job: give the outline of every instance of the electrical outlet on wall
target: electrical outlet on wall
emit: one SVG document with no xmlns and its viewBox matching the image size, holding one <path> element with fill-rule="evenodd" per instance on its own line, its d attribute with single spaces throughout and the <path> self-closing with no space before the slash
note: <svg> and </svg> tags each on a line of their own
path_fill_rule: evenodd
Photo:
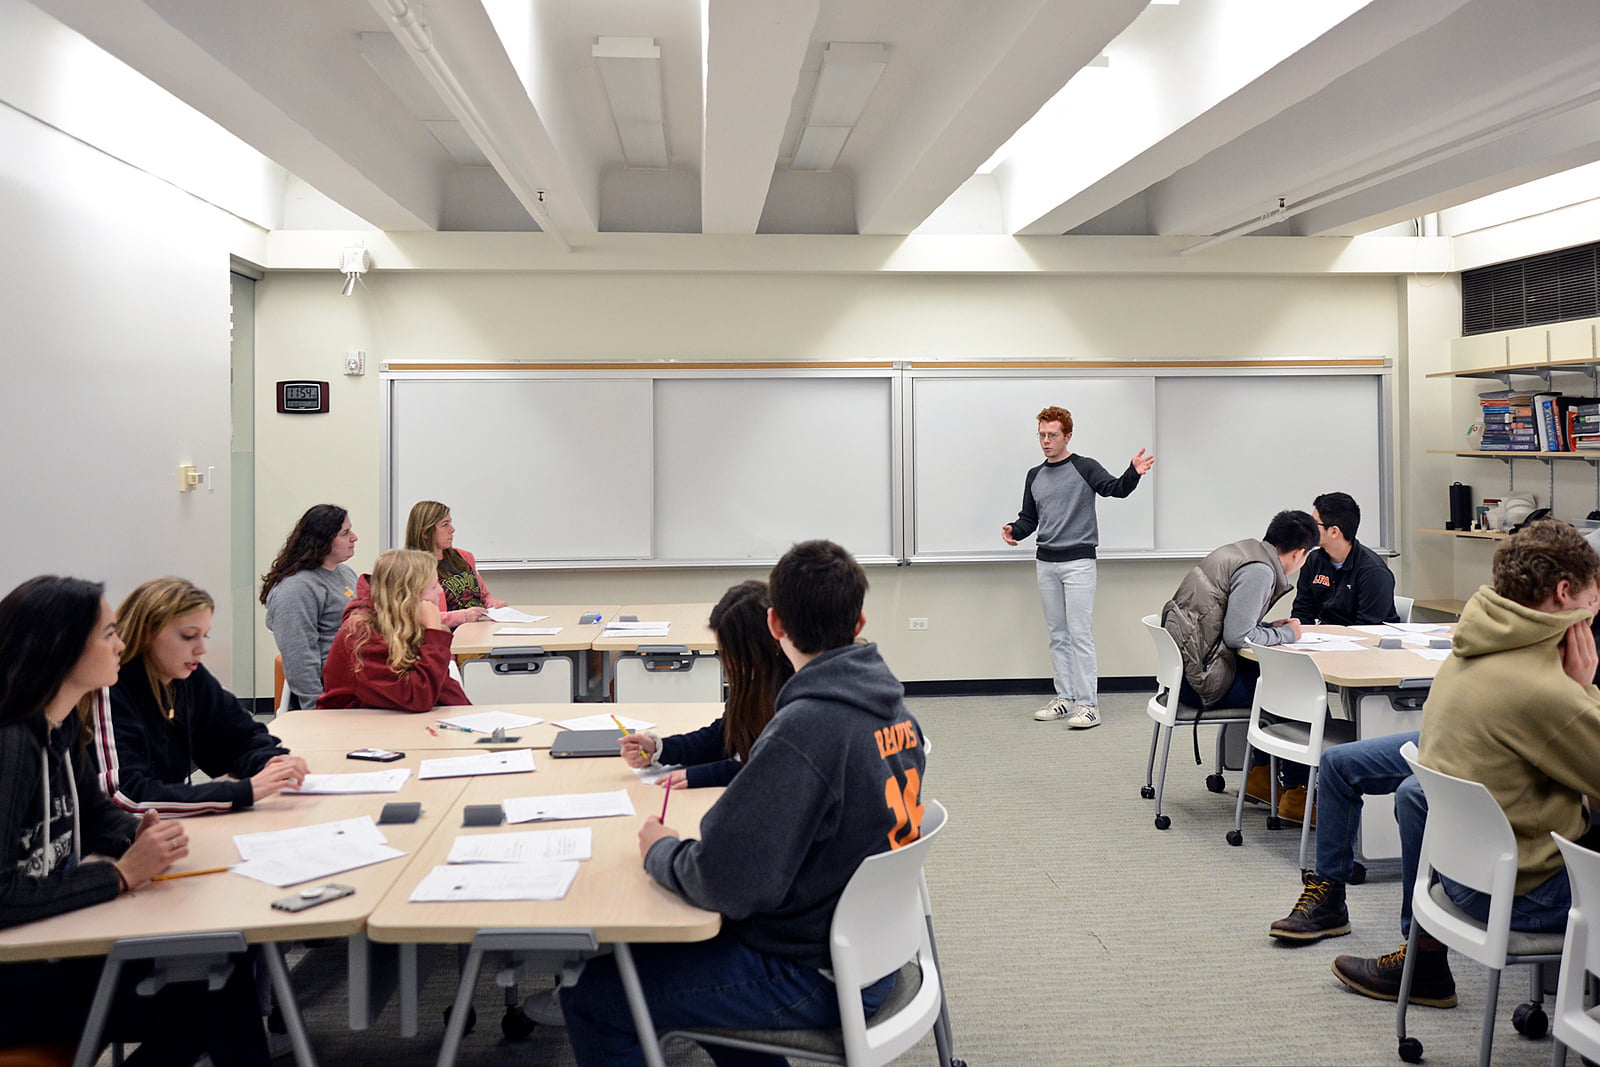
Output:
<svg viewBox="0 0 1600 1067">
<path fill-rule="evenodd" d="M 909 618 L 909 629 L 913 631 L 926 631 L 930 627 L 928 626 L 929 620 L 926 618 Z"/>
</svg>

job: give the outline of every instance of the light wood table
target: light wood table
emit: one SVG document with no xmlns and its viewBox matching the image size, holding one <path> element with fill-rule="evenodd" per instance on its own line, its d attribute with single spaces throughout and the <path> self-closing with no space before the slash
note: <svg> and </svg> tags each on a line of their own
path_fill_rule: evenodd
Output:
<svg viewBox="0 0 1600 1067">
<path fill-rule="evenodd" d="M 720 698 L 721 665 L 714 658 L 718 648 L 716 636 L 709 624 L 709 616 L 714 605 L 710 603 L 684 604 L 627 604 L 618 609 L 618 618 L 634 617 L 641 622 L 665 622 L 670 625 L 667 636 L 599 636 L 592 647 L 603 656 L 601 691 L 619 701 L 660 699 L 651 695 L 647 683 L 632 695 L 621 691 L 618 682 L 618 663 L 625 658 L 641 660 L 646 678 L 683 678 L 696 667 L 714 669 L 715 681 L 691 685 L 701 699 L 706 699 L 714 689 Z"/>
<path fill-rule="evenodd" d="M 368 935 L 375 941 L 401 944 L 401 1029 L 408 1034 L 416 1031 L 416 1001 L 421 979 L 419 944 L 470 944 L 438 1063 L 453 1063 L 485 953 L 504 953 L 513 967 L 532 967 L 550 974 L 569 961 L 595 954 L 603 944 L 613 944 L 630 990 L 630 1002 L 642 1032 L 652 1032 L 628 948 L 629 942 L 689 942 L 710 939 L 720 930 L 720 915 L 693 907 L 659 885 L 643 870 L 636 837 L 646 815 L 658 815 L 666 794 L 661 788 L 642 782 L 623 762 L 607 758 L 556 760 L 537 753 L 535 774 L 474 779 L 453 807 L 449 818 L 433 833 L 368 919 Z M 557 901 L 410 903 L 409 896 L 421 879 L 445 860 L 457 836 L 502 833 L 585 826 L 592 830 L 592 858 L 584 862 L 567 896 Z M 488 828 L 461 827 L 461 812 L 466 804 L 502 802 L 506 797 L 611 791 L 627 789 L 636 811 L 635 816 L 528 823 Z M 666 823 L 687 837 L 697 833 L 701 818 L 721 794 L 721 788 L 673 790 Z M 645 1041 L 647 1062 L 659 1063 L 659 1051 Z"/>
<path fill-rule="evenodd" d="M 277 943 L 316 938 L 352 938 L 352 967 L 362 978 L 351 983 L 352 1019 L 365 1004 L 367 967 L 361 937 L 368 914 L 406 869 L 405 857 L 337 874 L 328 880 L 354 887 L 355 894 L 295 913 L 272 909 L 271 902 L 295 892 L 226 872 L 160 881 L 112 901 L 0 931 L 0 962 L 105 955 L 134 939 L 157 939 L 145 957 L 159 959 L 192 954 L 191 945 L 204 935 L 237 935 L 245 942 L 261 945 L 301 1066 L 315 1065 Z M 390 845 L 409 854 L 416 851 L 441 824 L 468 783 L 462 778 L 421 782 L 413 775 L 398 793 L 343 796 L 276 796 L 245 811 L 184 819 L 191 852 L 174 871 L 201 870 L 240 862 L 233 838 L 237 834 L 269 831 L 378 813 L 386 802 L 414 800 L 423 804 L 423 815 L 416 824 L 382 827 Z M 301 752 L 313 773 L 347 772 L 353 766 L 342 753 Z M 92 1062 L 93 1050 L 79 1048 L 80 1063 Z M 416 766 L 416 759 L 388 766 Z"/>
<path fill-rule="evenodd" d="M 590 651 L 593 640 L 603 632 L 604 622 L 615 617 L 619 610 L 615 603 L 587 605 L 512 605 L 528 615 L 545 617 L 531 623 L 503 623 L 491 621 L 464 624 L 455 630 L 452 642 L 452 653 L 465 675 L 467 662 L 523 649 L 536 661 L 559 659 L 570 662 L 571 682 L 563 694 L 526 695 L 522 699 L 590 699 L 591 684 L 596 672 L 591 672 Z M 502 634 L 496 632 L 508 628 L 557 628 L 562 631 L 556 635 Z M 585 624 L 578 621 L 588 614 L 600 615 L 602 622 Z"/>
<path fill-rule="evenodd" d="M 408 753 L 453 750 L 457 756 L 464 750 L 511 748 L 549 749 L 560 730 L 553 722 L 614 712 L 627 718 L 653 722 L 653 731 L 662 736 L 699 728 L 723 713 L 721 703 L 642 703 L 623 706 L 591 703 L 560 704 L 505 704 L 438 708 L 419 714 L 382 709 L 314 709 L 285 712 L 272 721 L 268 729 L 295 753 L 302 749 L 347 751 L 359 748 L 386 748 Z M 434 726 L 439 718 L 498 710 L 540 718 L 544 722 L 508 732 L 521 740 L 501 744 L 477 743 L 480 736 Z M 350 761 L 346 770 L 391 766 Z"/>
</svg>

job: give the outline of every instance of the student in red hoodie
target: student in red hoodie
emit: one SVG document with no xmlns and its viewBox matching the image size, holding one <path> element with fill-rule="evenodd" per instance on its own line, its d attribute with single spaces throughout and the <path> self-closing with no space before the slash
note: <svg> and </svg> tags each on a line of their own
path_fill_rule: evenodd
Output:
<svg viewBox="0 0 1600 1067">
<path fill-rule="evenodd" d="M 451 634 L 442 622 L 435 560 L 428 553 L 394 548 L 379 555 L 371 574 L 360 576 L 356 597 L 346 610 L 323 672 L 324 689 L 318 708 L 369 707 L 422 713 L 440 705 L 470 705 L 459 683 L 450 674 Z"/>
</svg>

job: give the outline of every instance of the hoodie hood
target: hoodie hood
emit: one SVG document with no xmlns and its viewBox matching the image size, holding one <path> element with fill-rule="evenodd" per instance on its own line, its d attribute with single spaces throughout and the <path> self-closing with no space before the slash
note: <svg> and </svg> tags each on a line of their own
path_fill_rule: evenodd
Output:
<svg viewBox="0 0 1600 1067">
<path fill-rule="evenodd" d="M 372 612 L 373 608 L 370 580 L 370 574 L 363 574 L 358 577 L 355 597 L 344 608 L 342 620 L 347 620 L 354 611 Z"/>
<path fill-rule="evenodd" d="M 874 643 L 845 646 L 822 653 L 794 674 L 780 691 L 775 704 L 779 711 L 792 702 L 807 699 L 816 699 L 846 705 L 886 721 L 893 720 L 903 703 L 904 687 L 888 669 Z"/>
<path fill-rule="evenodd" d="M 1488 586 L 1482 586 L 1466 604 L 1452 640 L 1452 651 L 1455 656 L 1469 658 L 1560 641 L 1567 629 L 1576 624 L 1588 624 L 1590 613 L 1582 608 L 1559 612 L 1547 612 L 1525 606 L 1496 593 Z"/>
</svg>

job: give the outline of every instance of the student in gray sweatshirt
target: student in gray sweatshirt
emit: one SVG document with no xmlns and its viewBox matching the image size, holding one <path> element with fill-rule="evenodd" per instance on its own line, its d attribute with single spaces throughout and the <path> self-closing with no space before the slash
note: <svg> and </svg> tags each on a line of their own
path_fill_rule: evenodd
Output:
<svg viewBox="0 0 1600 1067">
<path fill-rule="evenodd" d="M 1039 721 L 1065 720 L 1069 728 L 1084 729 L 1099 726 L 1096 655 L 1092 629 L 1098 533 L 1095 496 L 1128 497 L 1155 461 L 1141 449 L 1120 476 L 1114 476 L 1093 459 L 1068 451 L 1074 428 L 1071 413 L 1058 406 L 1048 406 L 1038 413 L 1038 439 L 1046 462 L 1027 471 L 1021 509 L 1015 521 L 1002 527 L 1002 538 L 1010 546 L 1036 532 L 1036 575 L 1043 611 L 1050 634 L 1054 688 L 1053 698 L 1032 716 Z"/>
<path fill-rule="evenodd" d="M 633 959 L 656 1027 L 823 1028 L 839 1026 L 837 997 L 824 969 L 830 966 L 828 935 L 838 898 L 863 859 L 911 843 L 920 833 L 925 746 L 920 727 L 903 706 L 903 689 L 872 644 L 854 644 L 864 622 L 865 573 L 844 549 L 823 540 L 793 546 L 772 571 L 769 627 L 797 671 L 779 693 L 776 713 L 755 744 L 744 768 L 702 820 L 700 839 L 684 839 L 651 815 L 638 835 L 645 868 L 661 884 L 693 905 L 723 914 L 722 932 L 708 942 L 632 946 Z M 644 1063 L 614 956 L 589 959 L 577 985 L 562 990 L 561 1003 L 577 1062 L 588 1067 Z M 893 974 L 861 991 L 869 1017 L 893 988 Z M 718 1063 L 781 1064 L 783 1058 L 719 1050 Z"/>
<path fill-rule="evenodd" d="M 352 529 L 347 509 L 322 503 L 307 510 L 294 527 L 264 579 L 260 600 L 266 607 L 266 623 L 281 654 L 290 710 L 315 707 L 323 689 L 322 671 L 347 604 L 355 597 L 358 577 L 346 563 L 353 555 L 358 538 Z"/>
</svg>

